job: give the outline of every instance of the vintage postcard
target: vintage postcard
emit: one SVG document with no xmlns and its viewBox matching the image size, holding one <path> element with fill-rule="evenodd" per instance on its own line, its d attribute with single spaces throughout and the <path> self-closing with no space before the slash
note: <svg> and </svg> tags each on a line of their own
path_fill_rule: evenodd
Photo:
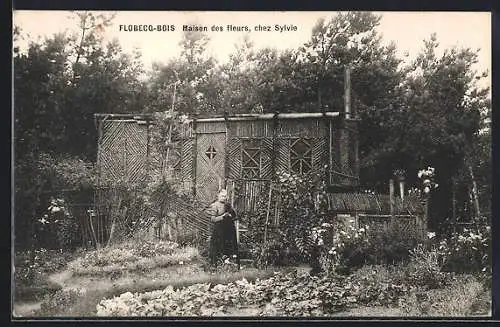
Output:
<svg viewBox="0 0 500 327">
<path fill-rule="evenodd" d="M 491 174 L 491 14 L 487 12 L 341 12 L 95 11 L 13 11 L 13 159 L 14 183 L 12 265 L 12 318 L 175 317 L 179 319 L 231 317 L 355 318 L 366 317 L 419 318 L 426 317 L 492 317 Z"/>
</svg>

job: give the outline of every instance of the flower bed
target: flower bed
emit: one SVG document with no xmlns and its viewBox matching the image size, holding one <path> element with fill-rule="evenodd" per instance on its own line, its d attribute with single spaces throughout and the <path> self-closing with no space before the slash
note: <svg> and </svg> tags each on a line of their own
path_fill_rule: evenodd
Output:
<svg viewBox="0 0 500 327">
<path fill-rule="evenodd" d="M 125 293 L 115 298 L 102 300 L 97 306 L 97 316 L 209 316 L 227 313 L 229 308 L 238 307 L 256 306 L 261 308 L 260 315 L 266 315 L 278 311 L 286 315 L 302 316 L 307 315 L 321 315 L 328 310 L 323 306 L 328 300 L 319 298 L 320 293 L 328 294 L 334 308 L 351 301 L 347 292 L 340 286 L 336 286 L 333 280 L 329 283 L 320 283 L 318 278 L 303 274 L 276 274 L 276 276 L 251 283 L 244 279 L 232 283 L 212 285 L 208 284 L 197 284 L 177 290 L 172 287 L 167 287 L 166 289 L 143 293 Z"/>
<path fill-rule="evenodd" d="M 178 244 L 171 242 L 145 242 L 140 244 L 127 243 L 86 253 L 85 255 L 68 264 L 71 271 L 77 275 L 98 275 L 114 273 L 121 273 L 129 271 L 141 271 L 148 270 L 159 267 L 164 267 L 192 262 L 200 257 L 197 249 L 192 247 L 179 247 Z"/>
<path fill-rule="evenodd" d="M 414 261 L 409 263 L 389 266 L 365 266 L 348 276 L 331 273 L 320 276 L 312 276 L 306 273 L 288 272 L 275 273 L 273 277 L 249 282 L 245 279 L 230 283 L 211 285 L 207 283 L 197 284 L 176 290 L 172 287 L 151 292 L 141 293 L 132 293 L 128 292 L 114 298 L 102 300 L 97 307 L 97 315 L 102 316 L 205 316 L 230 314 L 234 308 L 255 308 L 259 316 L 328 316 L 355 306 L 381 306 L 398 308 L 402 299 L 416 292 L 433 292 L 451 287 L 458 280 L 456 274 L 439 271 L 433 261 L 427 263 Z"/>
<path fill-rule="evenodd" d="M 244 279 L 232 283 L 212 285 L 208 284 L 197 284 L 177 290 L 171 287 L 161 290 L 143 293 L 125 293 L 117 297 L 102 300 L 97 307 L 97 315 L 102 316 L 206 316 L 227 314 L 232 308 L 251 307 L 258 308 L 259 316 L 327 316 L 357 305 L 380 305 L 397 307 L 399 299 L 410 292 L 414 287 L 406 280 L 393 281 L 398 269 L 390 270 L 380 267 L 374 266 L 349 276 L 332 275 L 326 276 L 311 276 L 306 273 L 276 273 L 273 277 L 262 280 L 258 279 L 252 283 Z"/>
</svg>

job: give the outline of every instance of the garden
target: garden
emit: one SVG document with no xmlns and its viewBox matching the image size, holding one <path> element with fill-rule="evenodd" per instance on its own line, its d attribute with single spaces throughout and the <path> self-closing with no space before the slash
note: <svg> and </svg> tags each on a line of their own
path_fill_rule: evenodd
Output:
<svg viewBox="0 0 500 327">
<path fill-rule="evenodd" d="M 327 253 L 332 261 L 321 273 L 312 274 L 308 266 L 268 267 L 242 266 L 240 270 L 228 261 L 214 270 L 208 270 L 197 249 L 190 247 L 180 247 L 175 243 L 165 241 L 122 244 L 103 249 L 65 255 L 63 251 L 41 251 L 37 253 L 35 276 L 29 281 L 23 279 L 26 269 L 16 270 L 16 299 L 36 299 L 40 304 L 34 311 L 21 313 L 30 316 L 109 317 L 138 316 L 263 316 L 333 317 L 340 316 L 446 316 L 450 317 L 469 316 L 488 316 L 491 312 L 491 266 L 489 252 L 490 231 L 486 228 L 481 230 L 468 230 L 443 240 L 429 239 L 408 252 L 408 256 L 390 264 L 367 263 L 361 266 L 353 265 L 351 253 L 373 245 L 373 237 L 360 230 L 350 232 L 355 240 Z M 397 259 L 389 244 L 385 249 L 385 260 Z M 335 266 L 336 261 L 345 269 L 326 270 Z"/>
<path fill-rule="evenodd" d="M 491 230 L 487 219 L 479 219 L 466 228 L 437 235 L 432 231 L 423 235 L 405 230 L 396 224 L 384 229 L 335 223 L 324 209 L 324 185 L 319 182 L 321 175 L 297 176 L 284 173 L 279 176 L 282 199 L 282 220 L 280 229 L 267 229 L 265 243 L 262 228 L 253 228 L 245 239 L 248 255 L 238 267 L 231 258 L 222 259 L 216 267 L 208 264 L 206 244 L 179 243 L 163 240 L 129 239 L 96 249 L 54 250 L 40 249 L 35 252 L 33 265 L 26 253 L 16 255 L 14 313 L 21 316 L 118 317 L 180 316 L 185 317 L 239 316 L 264 317 L 283 316 L 306 317 L 383 316 L 412 317 L 442 316 L 446 317 L 487 316 L 491 314 Z M 255 212 L 254 220 L 265 219 L 265 209 Z"/>
</svg>

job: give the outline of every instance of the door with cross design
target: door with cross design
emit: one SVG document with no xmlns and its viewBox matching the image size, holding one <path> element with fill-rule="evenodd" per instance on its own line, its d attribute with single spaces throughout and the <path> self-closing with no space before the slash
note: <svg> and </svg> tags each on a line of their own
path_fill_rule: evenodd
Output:
<svg viewBox="0 0 500 327">
<path fill-rule="evenodd" d="M 203 203 L 209 203 L 215 200 L 220 187 L 223 187 L 225 176 L 225 153 L 226 133 L 211 133 L 209 134 L 197 134 L 197 152 L 196 175 L 196 198 Z"/>
</svg>

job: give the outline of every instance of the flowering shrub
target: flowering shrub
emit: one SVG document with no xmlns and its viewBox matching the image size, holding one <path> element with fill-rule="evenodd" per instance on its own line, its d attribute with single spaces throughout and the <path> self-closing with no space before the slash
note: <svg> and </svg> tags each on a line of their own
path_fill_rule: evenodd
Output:
<svg viewBox="0 0 500 327">
<path fill-rule="evenodd" d="M 40 247 L 53 248 L 75 248 L 78 243 L 79 238 L 78 236 L 79 226 L 76 220 L 68 209 L 65 200 L 52 198 L 45 214 L 36 221 L 36 231 L 35 236 Z"/>
<path fill-rule="evenodd" d="M 277 204 L 276 211 L 272 210 L 271 217 L 277 212 L 280 218 L 279 225 L 275 226 L 268 218 L 268 197 L 258 200 L 255 220 L 249 230 L 250 243 L 257 246 L 252 251 L 257 261 L 266 264 L 280 263 L 285 264 L 293 264 L 297 261 L 315 261 L 315 247 L 311 232 L 314 227 L 321 224 L 326 212 L 326 188 L 323 171 L 313 171 L 307 174 L 299 175 L 279 172 L 276 179 L 278 184 L 274 186 L 277 191 L 272 193 L 271 204 Z M 267 220 L 267 227 L 266 244 L 263 244 Z"/>
<path fill-rule="evenodd" d="M 439 244 L 439 251 L 444 258 L 444 269 L 449 271 L 464 272 L 491 272 L 491 227 L 485 224 L 481 224 L 474 228 L 465 228 L 462 232 L 454 233 L 447 239 L 441 240 Z"/>
<path fill-rule="evenodd" d="M 423 244 L 420 244 L 410 251 L 411 260 L 406 269 L 406 278 L 411 285 L 433 289 L 434 288 L 441 288 L 449 284 L 451 280 L 450 275 L 443 272 L 442 271 L 443 262 L 444 258 L 436 247 L 437 246 L 427 246 Z"/>
<path fill-rule="evenodd" d="M 335 271 L 341 266 L 360 266 L 365 263 L 364 256 L 365 250 L 369 245 L 368 230 L 368 226 L 357 228 L 353 225 L 345 227 L 339 224 L 323 223 L 320 228 L 313 228 L 313 238 L 317 240 L 317 244 L 322 247 L 320 259 L 322 270 L 328 273 Z"/>
<path fill-rule="evenodd" d="M 387 230 L 373 230 L 367 225 L 358 228 L 354 226 L 354 219 L 351 219 L 350 224 L 344 225 L 335 220 L 332 224 L 328 223 L 324 223 L 319 227 L 315 227 L 312 234 L 318 245 L 321 253 L 320 258 L 321 266 L 323 271 L 330 273 L 334 271 L 339 272 L 350 272 L 350 270 L 359 268 L 366 264 L 392 264 L 403 261 L 408 260 L 410 256 L 410 250 L 416 246 L 422 237 L 409 230 L 403 228 L 397 224 L 391 224 Z"/>
<path fill-rule="evenodd" d="M 278 239 L 277 235 L 281 234 L 277 230 L 274 237 L 265 244 L 258 242 L 251 244 L 249 244 L 251 257 L 255 259 L 255 264 L 258 266 L 288 266 L 300 263 L 303 259 L 296 248 L 293 240 L 285 239 L 283 231 Z"/>
<path fill-rule="evenodd" d="M 427 167 L 429 168 L 421 170 L 417 173 L 418 178 L 422 180 L 424 193 L 426 194 L 430 193 L 431 190 L 438 187 L 439 186 L 435 181 L 435 168 L 431 167 Z"/>
</svg>

